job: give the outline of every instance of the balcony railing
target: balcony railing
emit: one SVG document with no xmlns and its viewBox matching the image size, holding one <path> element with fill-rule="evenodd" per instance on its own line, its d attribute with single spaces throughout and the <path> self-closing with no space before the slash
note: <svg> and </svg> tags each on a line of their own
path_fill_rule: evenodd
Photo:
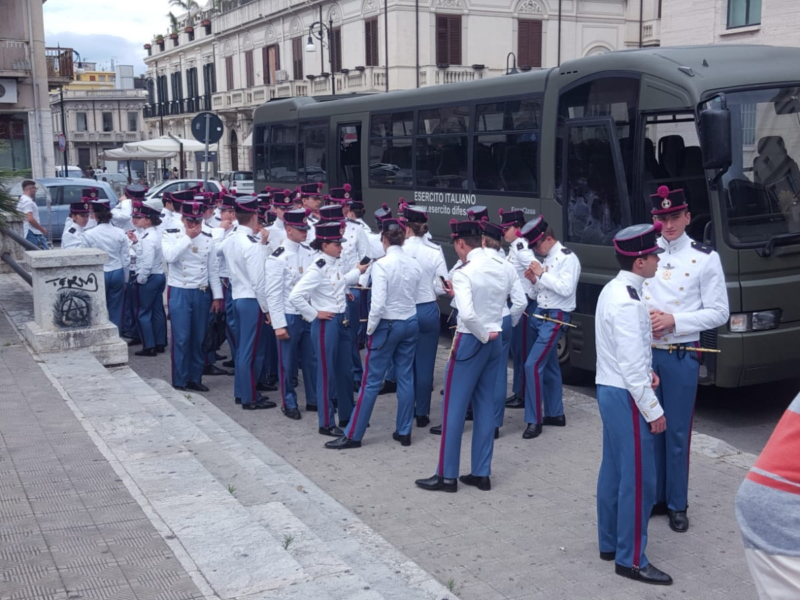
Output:
<svg viewBox="0 0 800 600">
<path fill-rule="evenodd" d="M 46 48 L 45 53 L 47 69 L 48 83 L 50 87 L 57 87 L 68 84 L 74 79 L 74 66 L 73 57 L 74 51 L 70 48 Z"/>
<path fill-rule="evenodd" d="M 31 71 L 31 65 L 28 54 L 27 42 L 12 40 L 0 40 L 0 72 L 5 73 L 18 73 L 24 75 Z"/>
<path fill-rule="evenodd" d="M 204 111 L 210 111 L 212 107 L 210 96 L 204 95 L 191 98 L 186 98 L 179 100 L 173 100 L 166 102 L 145 105 L 143 110 L 144 118 L 152 118 L 164 116 L 187 114 L 191 114 Z"/>
</svg>

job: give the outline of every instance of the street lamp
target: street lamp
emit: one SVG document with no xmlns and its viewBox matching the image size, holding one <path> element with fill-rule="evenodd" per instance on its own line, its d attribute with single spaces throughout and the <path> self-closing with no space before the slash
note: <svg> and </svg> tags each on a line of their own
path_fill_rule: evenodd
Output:
<svg viewBox="0 0 800 600">
<path fill-rule="evenodd" d="M 335 66 L 334 48 L 333 37 L 333 21 L 331 17 L 327 26 L 321 21 L 314 22 L 309 28 L 309 33 L 306 46 L 306 52 L 313 53 L 316 49 L 312 36 L 320 41 L 324 45 L 323 41 L 324 37 L 324 31 L 327 31 L 329 56 L 331 75 L 332 95 L 336 95 Z M 319 26 L 319 31 L 315 33 L 314 28 Z"/>
<path fill-rule="evenodd" d="M 63 160 L 63 177 L 68 177 L 68 143 L 66 121 L 66 116 L 63 91 L 64 86 L 63 83 L 60 87 L 60 106 L 62 123 L 62 134 L 64 137 L 64 149 L 62 154 Z M 78 57 L 77 67 L 75 70 L 75 75 L 83 75 L 85 72 L 82 66 L 82 60 L 80 54 L 74 49 L 71 51 Z"/>
<path fill-rule="evenodd" d="M 516 67 L 517 63 L 517 59 L 515 54 L 513 51 L 508 53 L 506 60 L 506 75 L 518 74 L 519 72 Z M 513 57 L 513 61 L 512 65 L 509 70 L 509 58 Z"/>
</svg>

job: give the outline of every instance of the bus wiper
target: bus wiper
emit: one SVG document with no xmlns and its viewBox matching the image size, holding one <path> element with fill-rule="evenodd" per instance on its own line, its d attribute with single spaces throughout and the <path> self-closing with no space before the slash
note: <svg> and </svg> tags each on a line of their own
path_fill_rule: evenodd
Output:
<svg viewBox="0 0 800 600">
<path fill-rule="evenodd" d="M 800 232 L 793 232 L 795 233 L 778 234 L 769 238 L 764 247 L 756 250 L 759 256 L 764 257 L 768 257 L 772 255 L 775 245 L 780 242 L 785 242 L 789 241 L 800 240 Z"/>
</svg>

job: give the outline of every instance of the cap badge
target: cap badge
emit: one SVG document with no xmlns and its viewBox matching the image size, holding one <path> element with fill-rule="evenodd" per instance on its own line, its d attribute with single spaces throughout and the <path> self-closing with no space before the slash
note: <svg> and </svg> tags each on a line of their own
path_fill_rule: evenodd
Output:
<svg viewBox="0 0 800 600">
<path fill-rule="evenodd" d="M 664 199 L 661 203 L 661 207 L 664 209 L 668 209 L 672 206 L 672 202 L 668 199 Z"/>
</svg>

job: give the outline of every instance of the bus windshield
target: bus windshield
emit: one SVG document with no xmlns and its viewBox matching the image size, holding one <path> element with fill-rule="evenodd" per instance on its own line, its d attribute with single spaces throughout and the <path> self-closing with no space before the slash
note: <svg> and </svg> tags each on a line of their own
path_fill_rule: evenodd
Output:
<svg viewBox="0 0 800 600">
<path fill-rule="evenodd" d="M 722 179 L 724 190 L 722 211 L 728 243 L 735 248 L 757 247 L 769 242 L 779 245 L 783 243 L 797 243 L 800 230 L 800 129 L 800 87 L 783 87 L 731 93 L 726 95 L 731 117 L 733 157 L 731 166 Z"/>
</svg>

